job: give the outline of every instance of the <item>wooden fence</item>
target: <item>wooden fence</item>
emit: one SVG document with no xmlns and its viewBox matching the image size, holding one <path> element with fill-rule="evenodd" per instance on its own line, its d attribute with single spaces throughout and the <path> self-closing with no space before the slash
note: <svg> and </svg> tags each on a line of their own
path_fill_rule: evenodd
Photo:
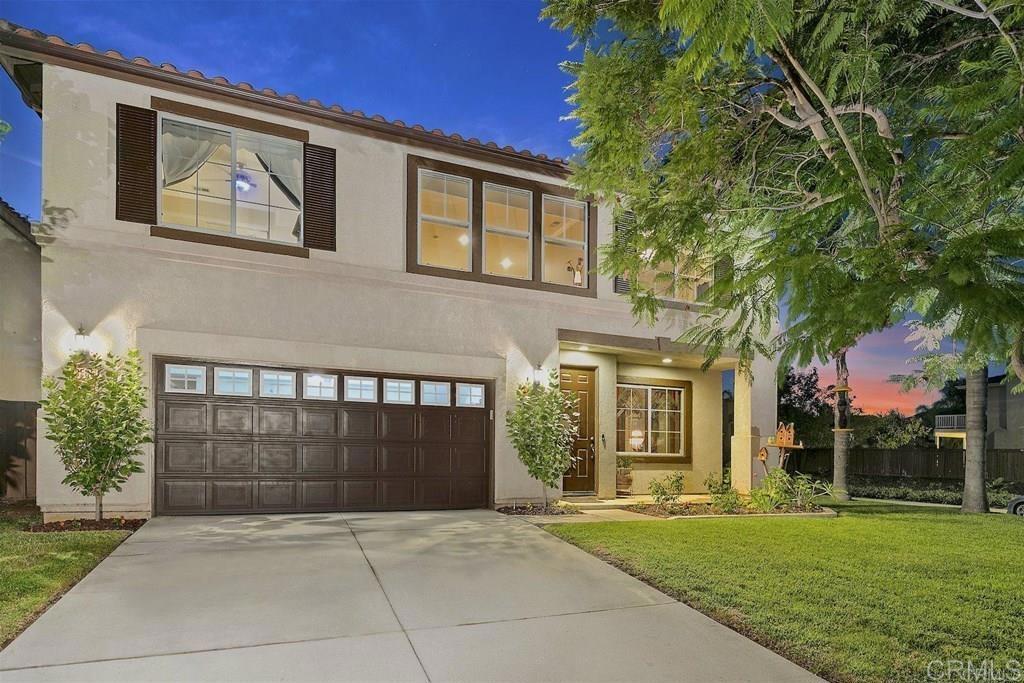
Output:
<svg viewBox="0 0 1024 683">
<path fill-rule="evenodd" d="M 869 477 L 900 477 L 945 480 L 964 480 L 964 454 L 962 450 L 918 448 L 890 449 L 855 449 L 850 450 L 848 474 Z M 987 453 L 987 476 L 989 480 L 1001 478 L 1011 482 L 1024 482 L 1024 450 L 990 449 Z M 821 477 L 832 477 L 833 451 L 827 447 L 793 452 L 786 469 Z"/>
</svg>

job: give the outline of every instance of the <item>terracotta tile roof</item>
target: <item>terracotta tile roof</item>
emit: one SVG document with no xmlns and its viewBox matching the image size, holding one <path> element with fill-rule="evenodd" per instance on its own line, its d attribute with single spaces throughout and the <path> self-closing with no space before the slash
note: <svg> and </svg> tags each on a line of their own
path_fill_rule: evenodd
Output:
<svg viewBox="0 0 1024 683">
<path fill-rule="evenodd" d="M 35 240 L 32 235 L 30 222 L 28 218 L 17 211 L 0 196 L 0 221 L 6 223 L 11 226 L 31 242 L 35 244 Z"/>
<path fill-rule="evenodd" d="M 400 134 L 415 138 L 427 139 L 434 138 L 438 141 L 497 153 L 502 156 L 517 158 L 547 166 L 563 175 L 568 169 L 566 160 L 525 149 L 517 150 L 511 146 L 502 147 L 492 141 L 483 142 L 475 137 L 465 138 L 457 133 L 449 133 L 437 128 L 430 130 L 419 124 L 410 125 L 399 119 L 389 121 L 379 114 L 369 115 L 359 110 L 346 109 L 337 104 L 326 104 L 316 99 L 303 99 L 294 94 L 281 94 L 270 88 L 259 89 L 247 82 L 232 83 L 223 76 L 208 76 L 197 70 L 182 70 L 170 63 L 154 64 L 144 57 L 130 58 L 115 50 L 100 51 L 88 43 L 73 44 L 58 36 L 24 27 L 0 18 L 0 44 L 13 44 L 17 47 L 72 59 L 87 59 L 92 63 L 109 62 L 111 66 L 117 65 L 138 67 L 154 76 L 169 75 L 184 77 L 197 83 L 221 87 L 243 94 L 257 95 L 282 104 L 291 104 L 315 110 L 322 116 L 334 115 L 385 126 Z"/>
</svg>

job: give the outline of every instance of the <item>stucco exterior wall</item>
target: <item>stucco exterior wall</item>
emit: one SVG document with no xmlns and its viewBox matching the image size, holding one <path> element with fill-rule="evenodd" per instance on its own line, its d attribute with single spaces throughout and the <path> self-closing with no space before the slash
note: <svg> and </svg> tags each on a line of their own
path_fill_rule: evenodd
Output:
<svg viewBox="0 0 1024 683">
<path fill-rule="evenodd" d="M 12 226 L 0 218 L 0 330 L 0 401 L 38 401 L 40 397 L 41 341 L 41 269 L 39 248 L 31 243 Z"/>
<path fill-rule="evenodd" d="M 309 129 L 311 143 L 337 148 L 337 252 L 312 251 L 309 260 L 150 237 L 149 226 L 114 219 L 115 104 L 149 107 L 151 94 L 211 107 L 201 99 L 48 65 L 44 69 L 43 166 L 44 225 L 43 308 L 43 372 L 55 372 L 71 349 L 75 327 L 84 326 L 96 351 L 141 349 L 148 369 L 155 354 L 187 355 L 215 360 L 376 369 L 412 373 L 468 376 L 495 380 L 495 502 L 539 499 L 542 492 L 515 457 L 504 430 L 504 413 L 518 383 L 530 379 L 535 366 L 556 367 L 559 361 L 557 329 L 565 328 L 620 335 L 677 337 L 694 314 L 669 311 L 656 327 L 635 326 L 628 305 L 612 292 L 611 280 L 598 278 L 598 299 L 405 273 L 405 163 L 411 153 L 549 182 L 553 179 L 260 113 L 257 118 Z M 48 442 L 40 443 L 39 503 L 53 514 L 87 508 L 90 503 L 59 484 L 63 474 Z M 146 471 L 104 502 L 109 511 L 146 515 L 151 507 L 151 448 L 145 458 Z M 599 243 L 611 237 L 610 212 L 601 210 L 597 221 Z M 614 492 L 614 457 L 602 472 L 602 493 Z M 720 378 L 717 399 L 707 410 L 712 425 L 721 425 Z M 244 108 L 215 103 L 218 109 L 256 117 Z M 607 442 L 614 448 L 614 426 Z"/>
</svg>

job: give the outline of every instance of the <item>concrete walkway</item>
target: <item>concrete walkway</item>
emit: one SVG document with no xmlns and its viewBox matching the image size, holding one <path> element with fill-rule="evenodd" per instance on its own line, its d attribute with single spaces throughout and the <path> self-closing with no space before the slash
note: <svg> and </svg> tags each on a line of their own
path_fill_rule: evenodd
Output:
<svg viewBox="0 0 1024 683">
<path fill-rule="evenodd" d="M 435 681 L 818 681 L 797 666 L 578 549 L 521 520 L 482 510 L 461 512 L 386 513 L 180 518 L 158 518 L 146 524 L 0 654 L 1 681 Z"/>
</svg>

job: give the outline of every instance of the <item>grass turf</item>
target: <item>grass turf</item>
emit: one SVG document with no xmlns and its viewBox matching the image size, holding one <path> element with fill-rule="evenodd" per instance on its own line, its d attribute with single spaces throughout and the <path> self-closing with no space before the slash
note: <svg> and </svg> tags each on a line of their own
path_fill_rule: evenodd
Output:
<svg viewBox="0 0 1024 683">
<path fill-rule="evenodd" d="M 4 646 L 26 627 L 54 600 L 83 577 L 127 537 L 129 533 L 120 531 L 86 531 L 39 533 L 30 533 L 20 530 L 30 523 L 40 520 L 38 510 L 22 505 L 0 506 L 0 647 Z"/>
<path fill-rule="evenodd" d="M 835 681 L 926 681 L 928 663 L 934 660 L 992 661 L 996 669 L 1007 667 L 1010 660 L 1024 662 L 1024 522 L 1007 515 L 962 515 L 953 510 L 859 502 L 829 504 L 841 514 L 833 519 L 764 518 L 602 523 L 546 526 L 551 533 L 601 557 L 826 678 Z"/>
</svg>

